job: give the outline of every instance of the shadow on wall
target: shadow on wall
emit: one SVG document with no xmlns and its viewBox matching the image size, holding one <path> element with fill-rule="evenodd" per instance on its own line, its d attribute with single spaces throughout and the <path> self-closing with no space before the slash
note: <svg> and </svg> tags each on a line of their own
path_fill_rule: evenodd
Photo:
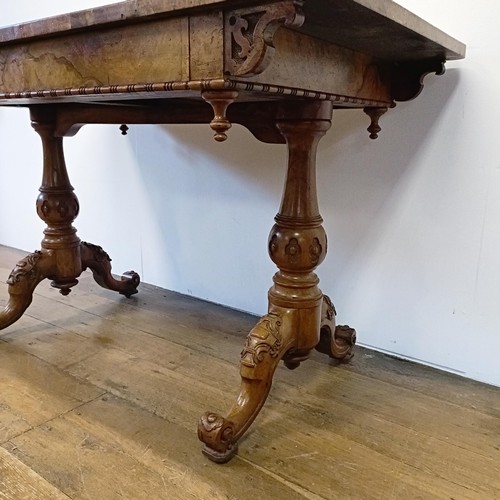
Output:
<svg viewBox="0 0 500 500">
<path fill-rule="evenodd" d="M 374 142 L 368 139 L 367 127 L 370 119 L 360 110 L 335 110 L 331 129 L 320 143 L 318 157 L 318 181 L 323 212 L 330 212 L 329 207 L 334 208 L 341 214 L 367 213 L 372 219 L 405 172 L 412 159 L 431 132 L 433 125 L 458 83 L 459 74 L 458 70 L 449 70 L 444 77 L 445 82 L 435 82 L 436 77 L 429 75 L 426 79 L 425 100 L 400 104 L 382 117 L 381 124 L 383 129 L 378 140 Z M 286 168 L 286 147 L 282 145 L 269 145 L 257 141 L 249 131 L 238 125 L 229 130 L 227 142 L 217 143 L 212 138 L 213 134 L 208 125 L 155 126 L 140 138 L 141 150 L 156 153 L 148 157 L 144 171 L 144 179 L 148 186 L 148 193 L 157 193 L 162 202 L 166 199 L 163 186 L 169 186 L 173 180 L 171 171 L 180 168 L 185 169 L 186 180 L 174 187 L 182 190 L 185 196 L 203 196 L 209 199 L 211 185 L 203 178 L 204 173 L 221 182 L 223 178 L 238 179 L 251 191 L 258 190 L 255 194 L 256 199 L 281 194 Z M 226 200 L 230 203 L 235 193 L 228 190 Z"/>
<path fill-rule="evenodd" d="M 162 143 L 165 154 L 164 158 L 167 162 L 173 159 L 181 166 L 195 169 L 193 173 L 199 177 L 207 166 L 212 177 L 228 175 L 232 178 L 239 178 L 253 187 L 258 186 L 264 195 L 268 192 L 274 192 L 277 186 L 281 191 L 283 178 L 281 174 L 285 172 L 286 150 L 283 145 L 264 144 L 260 142 L 246 129 L 240 125 L 233 125 L 228 134 L 228 139 L 223 143 L 216 142 L 213 138 L 214 134 L 208 123 L 204 125 L 167 125 L 155 127 L 155 134 L 151 137 L 146 136 L 140 140 L 144 142 L 144 147 L 159 148 Z M 196 185 L 189 186 L 185 185 L 184 189 L 196 188 Z"/>
<path fill-rule="evenodd" d="M 279 206 L 285 173 L 287 152 L 285 146 L 259 143 L 244 127 L 236 126 L 229 131 L 227 142 L 221 144 L 214 141 L 208 124 L 192 126 L 149 126 L 137 128 L 137 162 L 141 164 L 140 175 L 148 196 L 149 209 L 158 238 L 155 244 L 175 284 L 168 285 L 182 292 L 187 268 L 199 273 L 198 282 L 230 287 L 248 286 L 245 280 L 251 279 L 250 289 L 254 286 L 267 291 L 274 268 L 267 256 L 267 236 Z M 368 252 L 384 221 L 381 215 L 422 147 L 458 82 L 458 72 L 452 70 L 438 80 L 429 74 L 421 99 L 408 104 L 402 103 L 382 117 L 380 138 L 375 142 L 370 140 L 366 131 L 370 119 L 360 110 L 339 110 L 334 112 L 332 128 L 320 143 L 318 154 L 318 187 L 321 210 L 330 242 L 330 253 L 319 272 L 324 282 L 324 289 L 338 296 L 337 288 L 354 273 L 359 255 Z M 261 314 L 262 308 L 232 303 L 233 297 L 212 297 L 212 290 L 193 294 Z M 209 267 L 198 265 L 203 259 L 211 263 Z M 221 271 L 227 284 L 221 284 Z"/>
<path fill-rule="evenodd" d="M 140 175 L 148 201 L 148 223 L 154 225 L 148 233 L 155 234 L 154 248 L 145 250 L 144 263 L 160 261 L 167 281 L 163 286 L 248 311 L 261 313 L 266 306 L 266 293 L 275 267 L 267 257 L 267 237 L 279 205 L 285 169 L 286 151 L 285 147 L 260 143 L 242 126 L 234 126 L 229 132 L 227 141 L 221 144 L 214 141 L 212 129 L 207 125 L 137 127 L 137 163 L 141 165 Z M 151 270 L 151 274 L 158 275 L 157 270 Z M 147 282 L 148 268 L 144 272 Z"/>
<path fill-rule="evenodd" d="M 335 110 L 331 132 L 322 140 L 318 157 L 318 184 L 321 210 L 330 242 L 330 254 L 323 266 L 334 266 L 335 282 L 343 283 L 343 275 L 352 276 L 356 271 L 356 265 L 360 256 L 370 252 L 370 248 L 384 230 L 385 219 L 394 197 L 400 196 L 399 189 L 411 172 L 412 167 L 433 131 L 446 104 L 457 88 L 460 73 L 456 70 L 450 70 L 440 78 L 430 75 L 426 77 L 424 90 L 416 100 L 408 103 L 400 103 L 383 116 L 380 123 L 382 130 L 377 141 L 370 140 L 366 131 L 369 121 L 368 117 L 359 110 Z"/>
</svg>

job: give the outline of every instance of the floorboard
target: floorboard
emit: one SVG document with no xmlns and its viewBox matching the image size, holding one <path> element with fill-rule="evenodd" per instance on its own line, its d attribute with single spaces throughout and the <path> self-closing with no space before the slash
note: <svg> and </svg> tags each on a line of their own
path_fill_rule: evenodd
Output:
<svg viewBox="0 0 500 500">
<path fill-rule="evenodd" d="M 86 499 L 291 499 L 500 499 L 500 389 L 359 348 L 352 363 L 338 366 L 317 352 L 295 372 L 279 366 L 267 404 L 241 443 L 239 454 L 227 465 L 217 466 L 201 455 L 196 433 L 197 420 L 206 409 L 224 413 L 232 403 L 239 386 L 238 359 L 245 337 L 255 321 L 254 317 L 142 283 L 140 293 L 129 299 L 100 288 L 86 272 L 70 295 L 64 298 L 46 282 L 39 285 L 27 314 L 0 335 L 0 500 L 57 498 Z M 6 277 L 23 252 L 0 246 L 0 307 L 7 299 Z"/>
</svg>

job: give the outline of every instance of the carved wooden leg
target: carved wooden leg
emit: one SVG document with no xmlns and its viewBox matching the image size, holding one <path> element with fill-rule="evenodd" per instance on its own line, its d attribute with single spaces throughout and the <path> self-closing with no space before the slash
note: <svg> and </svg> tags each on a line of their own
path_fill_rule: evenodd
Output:
<svg viewBox="0 0 500 500">
<path fill-rule="evenodd" d="M 294 345 L 295 341 L 294 325 L 290 318 L 290 312 L 282 311 L 277 308 L 272 308 L 268 314 L 261 319 L 248 335 L 246 343 L 242 353 L 240 374 L 242 379 L 240 392 L 235 403 L 226 418 L 214 413 L 208 412 L 201 418 L 198 430 L 199 439 L 204 442 L 203 453 L 216 463 L 225 463 L 236 453 L 238 440 L 244 433 L 255 419 L 263 405 L 270 390 L 273 375 L 280 360 Z"/>
<path fill-rule="evenodd" d="M 72 224 L 79 212 L 79 204 L 68 176 L 64 158 L 62 138 L 55 135 L 56 121 L 56 109 L 49 107 L 31 109 L 32 126 L 39 135 L 42 141 L 43 153 L 43 168 L 42 183 L 36 205 L 38 215 L 46 224 L 44 235 L 41 245 L 42 251 L 50 261 L 50 272 L 47 276 L 51 281 L 52 286 L 59 289 L 63 295 L 69 294 L 72 287 L 78 283 L 77 277 L 81 274 L 82 270 L 80 252 L 80 241 Z"/>
<path fill-rule="evenodd" d="M 269 292 L 269 311 L 250 333 L 242 353 L 241 366 L 242 385 L 235 404 L 226 417 L 207 412 L 201 419 L 198 430 L 199 439 L 204 442 L 203 453 L 213 460 L 220 463 L 227 462 L 236 452 L 238 440 L 250 426 L 265 402 L 271 386 L 273 374 L 280 359 L 291 369 L 298 367 L 319 343 L 323 304 L 327 301 L 318 287 L 319 279 L 313 271 L 325 258 L 327 247 L 327 241 L 318 207 L 316 189 L 315 159 L 317 144 L 330 125 L 332 107 L 330 102 L 300 102 L 296 101 L 281 110 L 276 123 L 288 146 L 289 153 L 287 178 L 280 209 L 269 237 L 269 255 L 279 269 L 273 279 L 274 283 Z"/>
<path fill-rule="evenodd" d="M 33 292 L 38 283 L 47 277 L 51 272 L 51 259 L 46 252 L 36 251 L 18 262 L 7 280 L 9 297 L 8 302 L 3 311 L 0 312 L 0 329 L 4 329 L 19 319 L 32 301 Z"/>
<path fill-rule="evenodd" d="M 90 268 L 93 274 L 95 281 L 102 287 L 112 290 L 129 297 L 137 292 L 137 288 L 140 282 L 140 276 L 134 271 L 130 271 L 126 272 L 122 275 L 121 280 L 116 280 L 111 273 L 111 259 L 107 253 L 99 246 L 84 242 L 81 242 L 81 252 L 83 269 Z"/>
<path fill-rule="evenodd" d="M 68 176 L 64 158 L 62 137 L 56 136 L 57 108 L 32 108 L 32 125 L 41 137 L 44 153 L 44 173 L 37 204 L 38 215 L 46 222 L 45 236 L 42 242 L 42 249 L 51 251 L 54 268 L 51 285 L 59 289 L 64 296 L 69 293 L 71 287 L 77 284 L 77 279 L 83 270 L 90 268 L 97 283 L 106 288 L 117 291 L 128 297 L 137 292 L 137 287 L 140 281 L 138 274 L 132 271 L 125 274 L 121 281 L 113 278 L 111 274 L 110 258 L 100 247 L 80 241 L 72 224 L 79 212 L 79 204 Z"/>
<path fill-rule="evenodd" d="M 78 283 L 77 279 L 86 267 L 92 268 L 97 283 L 129 296 L 136 291 L 139 280 L 137 273 L 132 273 L 121 282 L 111 278 L 109 258 L 99 247 L 81 243 L 72 224 L 79 212 L 78 200 L 69 181 L 64 158 L 62 138 L 56 135 L 57 121 L 57 107 L 47 106 L 37 106 L 31 109 L 32 126 L 41 137 L 44 157 L 42 183 L 36 205 L 38 215 L 46 224 L 40 251 L 36 251 L 19 262 L 8 279 L 9 289 L 9 301 L 0 315 L 0 329 L 7 327 L 20 318 L 31 302 L 34 289 L 44 278 L 49 278 L 53 287 L 58 288 L 63 295 L 69 294 L 72 287 Z"/>
<path fill-rule="evenodd" d="M 335 320 L 336 312 L 334 307 L 329 297 L 324 294 L 323 299 L 320 335 L 320 340 L 315 350 L 328 355 L 343 362 L 347 362 L 353 357 L 356 340 L 356 331 L 348 326 L 344 325 L 340 325 L 336 326 Z"/>
</svg>

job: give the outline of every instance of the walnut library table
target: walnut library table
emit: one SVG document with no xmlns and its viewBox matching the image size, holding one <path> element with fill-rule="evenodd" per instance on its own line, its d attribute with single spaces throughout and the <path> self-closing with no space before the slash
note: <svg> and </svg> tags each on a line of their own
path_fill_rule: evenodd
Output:
<svg viewBox="0 0 500 500">
<path fill-rule="evenodd" d="M 269 255 L 278 268 L 269 293 L 269 311 L 249 333 L 241 358 L 241 387 L 235 403 L 225 417 L 210 412 L 201 417 L 198 432 L 205 454 L 215 462 L 225 463 L 236 453 L 238 441 L 252 423 L 267 398 L 275 369 L 280 360 L 293 370 L 315 349 L 344 361 L 351 357 L 356 335 L 352 328 L 335 325 L 335 310 L 329 298 L 320 291 L 315 269 L 326 257 L 327 241 L 318 206 L 315 181 L 315 155 L 318 142 L 330 126 L 333 108 L 363 109 L 370 118 L 370 138 L 376 138 L 380 130 L 378 119 L 397 102 L 413 99 L 420 93 L 424 76 L 429 73 L 442 74 L 445 60 L 464 58 L 465 46 L 389 0 L 131 0 L 0 29 L 0 105 L 29 107 L 33 129 L 40 135 L 44 151 L 42 182 L 36 206 L 39 217 L 47 224 L 40 249 L 18 262 L 8 279 L 9 301 L 0 315 L 0 330 L 17 321 L 29 305 L 35 288 L 45 277 L 66 296 L 84 269 L 90 268 L 98 284 L 127 296 L 136 293 L 140 277 L 134 272 L 125 273 L 119 280 L 112 276 L 109 256 L 98 246 L 80 241 L 72 224 L 80 208 L 68 177 L 63 152 L 63 137 L 74 135 L 85 124 L 116 123 L 125 134 L 128 124 L 210 124 L 216 141 L 224 141 L 232 122 L 242 124 L 261 142 L 286 144 L 289 152 L 287 175 L 281 205 L 268 239 Z"/>
</svg>

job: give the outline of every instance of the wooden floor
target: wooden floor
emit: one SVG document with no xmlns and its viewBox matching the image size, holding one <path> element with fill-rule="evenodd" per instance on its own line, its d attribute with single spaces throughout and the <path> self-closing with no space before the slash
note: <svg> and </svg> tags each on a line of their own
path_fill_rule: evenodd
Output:
<svg viewBox="0 0 500 500">
<path fill-rule="evenodd" d="M 139 294 L 129 299 L 99 288 L 86 273 L 69 297 L 63 297 L 46 282 L 39 286 L 33 303 L 20 321 L 4 331 L 0 339 L 0 500 L 49 499 L 229 499 L 233 500 L 296 499 L 500 499 L 500 390 L 359 348 L 350 365 L 335 366 L 324 356 L 316 353 L 295 372 L 280 366 L 266 406 L 240 445 L 239 455 L 225 466 L 215 465 L 202 456 L 196 434 L 197 419 L 205 410 L 226 411 L 232 403 L 239 385 L 238 362 L 244 339 L 256 318 L 143 284 Z M 13 265 L 23 254 L 0 246 L 0 306 L 7 298 L 5 281 Z"/>
</svg>

